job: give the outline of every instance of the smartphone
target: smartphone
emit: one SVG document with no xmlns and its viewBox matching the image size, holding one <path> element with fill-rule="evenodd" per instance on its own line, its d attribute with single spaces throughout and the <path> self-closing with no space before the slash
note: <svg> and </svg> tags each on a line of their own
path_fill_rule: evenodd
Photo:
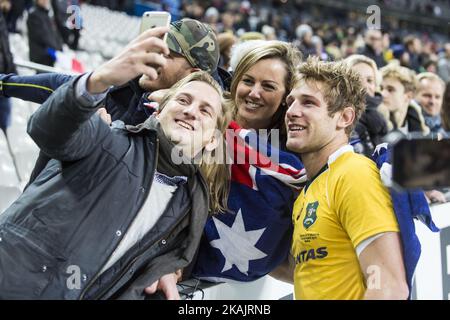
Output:
<svg viewBox="0 0 450 320">
<path fill-rule="evenodd" d="M 393 181 L 399 186 L 403 188 L 421 188 L 426 190 L 441 187 L 450 187 L 450 139 L 444 139 L 439 141 L 435 139 L 420 138 L 418 139 L 402 139 L 393 146 L 393 159 L 392 163 L 393 175 Z"/>
<path fill-rule="evenodd" d="M 171 20 L 171 16 L 169 12 L 159 11 L 148 11 L 143 14 L 143 16 L 141 22 L 140 30 L 140 34 L 144 32 L 149 29 L 157 27 L 168 27 L 170 24 Z M 166 41 L 167 33 L 162 40 Z"/>
</svg>

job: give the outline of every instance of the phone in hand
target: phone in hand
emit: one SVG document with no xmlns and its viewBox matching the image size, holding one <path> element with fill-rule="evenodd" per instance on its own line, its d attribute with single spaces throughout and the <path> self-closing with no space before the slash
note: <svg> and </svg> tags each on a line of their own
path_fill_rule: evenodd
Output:
<svg viewBox="0 0 450 320">
<path fill-rule="evenodd" d="M 159 11 L 148 11 L 143 14 L 143 16 L 141 22 L 140 30 L 140 34 L 141 34 L 147 30 L 152 28 L 159 27 L 168 27 L 170 24 L 171 20 L 171 16 L 169 12 Z M 165 34 L 163 40 L 166 41 L 167 34 Z"/>
</svg>

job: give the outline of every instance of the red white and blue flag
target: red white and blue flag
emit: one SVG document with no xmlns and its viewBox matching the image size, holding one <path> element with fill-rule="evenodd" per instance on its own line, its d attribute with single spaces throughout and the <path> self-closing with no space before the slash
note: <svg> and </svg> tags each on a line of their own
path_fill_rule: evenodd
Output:
<svg viewBox="0 0 450 320">
<path fill-rule="evenodd" d="M 293 204 L 300 189 L 306 181 L 306 173 L 297 155 L 276 149 L 254 131 L 242 129 L 235 123 L 231 123 L 227 135 L 227 144 L 233 155 L 231 190 L 228 202 L 230 212 L 218 214 L 208 219 L 200 247 L 197 261 L 192 274 L 198 278 L 215 282 L 228 281 L 253 281 L 269 273 L 287 258 L 291 244 L 292 230 L 291 216 Z"/>
</svg>

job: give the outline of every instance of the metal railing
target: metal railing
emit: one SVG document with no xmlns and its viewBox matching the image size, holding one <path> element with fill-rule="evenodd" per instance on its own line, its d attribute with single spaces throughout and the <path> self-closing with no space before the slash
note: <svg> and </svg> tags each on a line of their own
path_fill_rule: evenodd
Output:
<svg viewBox="0 0 450 320">
<path fill-rule="evenodd" d="M 79 73 L 68 70 L 66 70 L 59 68 L 52 67 L 36 63 L 18 58 L 15 58 L 14 61 L 15 65 L 20 68 L 24 68 L 34 70 L 39 72 L 58 73 L 62 73 L 72 75 L 76 75 Z"/>
</svg>

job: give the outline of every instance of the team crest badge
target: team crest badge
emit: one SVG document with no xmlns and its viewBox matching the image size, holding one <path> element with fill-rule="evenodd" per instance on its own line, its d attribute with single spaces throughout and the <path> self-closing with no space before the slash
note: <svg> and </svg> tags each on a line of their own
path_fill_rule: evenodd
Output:
<svg viewBox="0 0 450 320">
<path fill-rule="evenodd" d="M 306 229 L 310 228 L 315 222 L 317 218 L 317 210 L 319 203 L 320 202 L 316 201 L 312 203 L 308 203 L 306 210 L 306 214 L 304 219 L 303 221 L 303 225 L 305 228 Z"/>
</svg>

